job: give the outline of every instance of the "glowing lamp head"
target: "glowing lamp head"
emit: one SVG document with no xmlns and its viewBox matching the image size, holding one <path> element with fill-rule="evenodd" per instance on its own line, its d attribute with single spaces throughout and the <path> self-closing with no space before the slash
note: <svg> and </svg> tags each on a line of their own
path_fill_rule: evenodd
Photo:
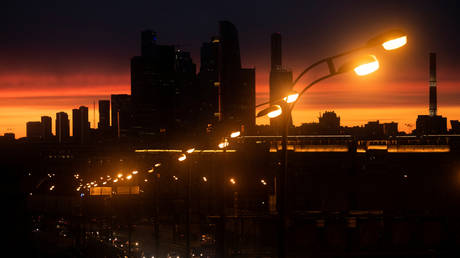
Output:
<svg viewBox="0 0 460 258">
<path fill-rule="evenodd" d="M 403 36 L 401 37 L 384 42 L 382 45 L 385 50 L 393 50 L 399 48 L 403 46 L 407 43 L 407 36 Z"/>
<path fill-rule="evenodd" d="M 189 154 L 194 152 L 195 150 L 195 148 L 191 148 L 189 149 L 185 152 L 189 153 Z"/>
<path fill-rule="evenodd" d="M 353 69 L 357 75 L 362 76 L 367 75 L 374 72 L 379 69 L 379 63 L 375 56 L 374 55 L 370 55 L 366 58 L 361 60 L 360 61 L 354 69 Z"/>
<path fill-rule="evenodd" d="M 138 173 L 138 171 L 132 171 L 132 175 L 133 173 L 134 175 Z"/>
<path fill-rule="evenodd" d="M 285 97 L 283 99 L 286 103 L 290 103 L 294 102 L 298 99 L 299 95 L 299 93 L 294 91 L 291 92 Z"/>
<path fill-rule="evenodd" d="M 125 179 L 130 180 L 132 177 L 132 175 L 129 175 L 125 177 L 127 178 Z"/>
<path fill-rule="evenodd" d="M 224 141 L 224 142 L 219 143 L 218 147 L 222 149 L 223 148 L 227 147 L 229 145 L 228 141 Z"/>
<path fill-rule="evenodd" d="M 367 42 L 367 47 L 372 47 L 378 45 L 382 45 L 382 47 L 386 50 L 392 50 L 397 49 L 407 44 L 407 36 L 405 32 L 401 30 L 395 29 L 393 29 L 379 35 L 371 39 Z"/>
<path fill-rule="evenodd" d="M 229 180 L 231 184 L 236 184 L 236 180 L 234 178 L 230 178 L 230 180 Z"/>
<path fill-rule="evenodd" d="M 186 159 L 186 155 L 184 154 L 183 154 L 177 159 L 180 161 L 184 161 Z"/>
<path fill-rule="evenodd" d="M 153 166 L 156 167 L 160 167 L 161 165 L 161 163 L 157 163 Z"/>
<path fill-rule="evenodd" d="M 374 55 L 367 55 L 359 58 L 346 63 L 339 68 L 338 73 L 343 73 L 348 72 L 352 70 L 354 70 L 357 75 L 362 76 L 369 74 L 375 71 L 379 68 L 379 63 L 378 61 Z"/>
<path fill-rule="evenodd" d="M 120 173 L 116 176 L 119 178 L 120 178 L 124 175 L 121 173 Z"/>
<path fill-rule="evenodd" d="M 269 118 L 273 118 L 277 117 L 282 114 L 282 110 L 280 106 L 279 105 L 275 105 L 273 110 L 266 114 Z"/>
<path fill-rule="evenodd" d="M 241 132 L 239 131 L 234 131 L 236 132 L 232 132 L 230 136 L 231 138 L 235 138 L 239 136 L 240 136 Z"/>
</svg>

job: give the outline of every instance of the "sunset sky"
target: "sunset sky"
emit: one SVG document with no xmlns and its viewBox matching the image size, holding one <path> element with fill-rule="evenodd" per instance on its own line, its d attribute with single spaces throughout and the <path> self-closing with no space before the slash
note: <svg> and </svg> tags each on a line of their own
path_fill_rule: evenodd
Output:
<svg viewBox="0 0 460 258">
<path fill-rule="evenodd" d="M 283 39 L 283 64 L 297 76 L 305 67 L 322 58 L 360 45 L 368 39 L 388 29 L 401 28 L 408 32 L 408 43 L 405 48 L 389 53 L 377 48 L 365 52 L 375 54 L 380 62 L 380 69 L 372 75 L 359 78 L 350 73 L 318 84 L 304 95 L 293 113 L 294 124 L 316 121 L 320 112 L 335 110 L 341 118 L 342 125 L 361 125 L 371 120 L 399 122 L 399 130 L 414 130 L 417 114 L 428 114 L 428 52 L 437 52 L 438 112 L 450 120 L 460 120 L 460 20 L 457 13 L 459 3 L 455 1 L 321 1 L 205 1 L 10 1 L 0 9 L 0 135 L 6 132 L 15 132 L 17 138 L 25 136 L 25 122 L 38 121 L 42 115 L 53 116 L 53 131 L 55 114 L 61 111 L 71 114 L 71 109 L 83 105 L 90 107 L 90 121 L 93 128 L 93 101 L 108 99 L 110 94 L 130 93 L 130 57 L 140 54 L 140 30 L 151 29 L 157 31 L 159 44 L 171 44 L 190 53 L 199 68 L 200 45 L 218 33 L 218 20 L 228 20 L 235 24 L 239 32 L 241 55 L 244 67 L 256 67 L 256 80 L 257 104 L 268 100 L 268 85 L 270 33 L 281 32 Z M 299 89 L 325 71 L 326 67 L 321 67 L 306 76 L 295 88 Z"/>
</svg>

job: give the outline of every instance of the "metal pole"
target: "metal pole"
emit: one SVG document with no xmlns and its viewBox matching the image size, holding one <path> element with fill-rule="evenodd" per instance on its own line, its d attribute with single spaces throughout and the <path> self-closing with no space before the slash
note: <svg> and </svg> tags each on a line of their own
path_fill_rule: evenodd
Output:
<svg viewBox="0 0 460 258">
<path fill-rule="evenodd" d="M 155 257 L 159 257 L 160 256 L 159 245 L 160 247 L 160 242 L 159 237 L 160 239 L 159 228 L 159 204 L 160 206 L 159 199 L 159 189 L 160 183 L 159 185 L 160 174 L 157 173 L 153 183 L 154 183 L 155 204 L 154 215 L 154 227 L 155 247 Z"/>
<path fill-rule="evenodd" d="M 282 258 L 286 257 L 287 245 L 287 236 L 286 232 L 287 216 L 286 217 L 287 209 L 287 193 L 286 195 L 287 187 L 287 169 L 288 171 L 287 162 L 287 139 L 289 120 L 289 116 L 290 112 L 284 112 L 283 116 L 282 125 L 282 165 L 283 167 L 279 169 L 279 176 L 277 177 L 279 181 L 277 185 L 279 187 L 278 192 L 279 196 L 278 201 L 279 220 L 278 227 L 278 257 Z M 290 111 L 289 107 L 283 110 Z"/>
<path fill-rule="evenodd" d="M 224 172 L 225 174 L 225 168 L 217 176 L 218 180 L 215 181 L 219 184 L 222 183 L 224 184 L 222 187 L 217 187 L 219 194 L 218 207 L 219 217 L 219 221 L 217 222 L 216 235 L 217 244 L 216 251 L 217 257 L 222 258 L 226 258 L 225 243 L 225 223 L 226 225 L 225 217 L 225 177 Z M 223 153 L 221 161 L 221 166 L 223 161 L 225 161 L 226 151 L 227 146 L 223 148 Z"/>
<path fill-rule="evenodd" d="M 191 164 L 188 164 L 187 173 L 187 192 L 186 207 L 187 205 L 186 220 L 186 258 L 190 258 L 190 253 L 191 255 L 190 248 L 190 236 L 191 216 Z"/>
</svg>

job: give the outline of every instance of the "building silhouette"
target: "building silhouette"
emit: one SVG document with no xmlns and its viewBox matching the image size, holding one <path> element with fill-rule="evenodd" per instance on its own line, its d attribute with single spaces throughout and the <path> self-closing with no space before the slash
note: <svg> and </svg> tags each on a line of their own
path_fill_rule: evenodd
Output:
<svg viewBox="0 0 460 258">
<path fill-rule="evenodd" d="M 56 113 L 56 122 L 55 120 L 56 126 L 55 125 L 56 131 L 56 135 L 57 141 L 58 143 L 62 143 L 66 141 L 70 136 L 70 129 L 69 127 L 70 125 L 67 113 L 63 112 L 58 112 L 60 113 Z"/>
<path fill-rule="evenodd" d="M 441 134 L 447 132 L 447 118 L 437 115 L 437 90 L 436 67 L 436 53 L 430 53 L 429 56 L 429 115 L 419 115 L 416 121 L 416 132 L 418 135 L 435 134 Z"/>
<path fill-rule="evenodd" d="M 200 71 L 198 75 L 200 96 L 198 96 L 199 101 L 198 106 L 199 111 L 199 116 L 198 120 L 211 127 L 216 124 L 220 117 L 220 92 L 221 88 L 220 86 L 221 54 L 221 44 L 218 36 L 212 37 L 210 42 L 203 43 L 200 49 L 200 60 L 201 62 Z"/>
<path fill-rule="evenodd" d="M 456 134 L 460 134 L 460 121 L 458 120 L 452 120 L 450 121 L 451 125 L 452 132 Z"/>
<path fill-rule="evenodd" d="M 38 140 L 43 139 L 43 126 L 41 122 L 39 121 L 31 121 L 26 123 L 26 132 L 27 138 L 31 139 L 32 140 Z"/>
<path fill-rule="evenodd" d="M 233 127 L 242 125 L 248 129 L 254 127 L 255 123 L 255 99 L 255 69 L 241 69 L 241 63 L 238 34 L 236 27 L 228 21 L 221 21 L 219 24 L 219 32 L 220 48 L 218 60 L 219 60 L 219 81 L 218 85 L 220 88 L 220 106 L 221 118 L 223 122 Z"/>
<path fill-rule="evenodd" d="M 319 128 L 320 134 L 340 134 L 340 117 L 338 117 L 334 111 L 325 111 L 319 118 Z"/>
<path fill-rule="evenodd" d="M 130 127 L 131 127 L 132 121 L 133 110 L 131 100 L 131 95 L 125 94 L 118 94 L 114 95 L 111 95 L 111 103 L 112 125 L 112 129 L 115 135 L 119 137 L 123 134 L 126 134 Z"/>
<path fill-rule="evenodd" d="M 269 82 L 270 92 L 270 102 L 274 103 L 281 100 L 292 88 L 292 72 L 282 67 L 282 39 L 280 33 L 273 33 L 271 36 L 271 66 Z M 279 134 L 282 121 L 281 122 L 282 117 L 278 117 L 270 119 L 270 124 Z M 292 120 L 289 116 L 289 123 L 292 128 Z"/>
<path fill-rule="evenodd" d="M 41 123 L 43 128 L 43 132 L 42 135 L 43 139 L 50 139 L 52 136 L 52 118 L 48 116 L 42 116 L 41 119 Z"/>
<path fill-rule="evenodd" d="M 108 100 L 100 100 L 98 101 L 99 115 L 99 119 L 98 128 L 102 130 L 107 130 L 110 126 L 110 101 Z"/>
<path fill-rule="evenodd" d="M 133 127 L 141 131 L 147 131 L 156 132 L 167 129 L 172 128 L 174 121 L 174 99 L 176 91 L 175 68 L 175 58 L 176 58 L 174 46 L 164 45 L 158 45 L 157 42 L 156 32 L 149 30 L 141 32 L 141 56 L 134 56 L 131 60 L 131 93 L 133 108 Z"/>
<path fill-rule="evenodd" d="M 79 109 L 73 109 L 72 112 L 73 137 L 75 142 L 83 144 L 88 142 L 89 138 L 89 133 L 90 125 L 88 119 L 88 107 L 82 106 L 80 106 Z"/>
</svg>

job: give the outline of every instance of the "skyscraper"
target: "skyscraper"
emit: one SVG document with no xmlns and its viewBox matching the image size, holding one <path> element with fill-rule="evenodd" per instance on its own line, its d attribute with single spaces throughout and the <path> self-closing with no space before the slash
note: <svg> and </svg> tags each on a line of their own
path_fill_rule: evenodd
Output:
<svg viewBox="0 0 460 258">
<path fill-rule="evenodd" d="M 70 134 L 69 125 L 69 121 L 67 113 L 63 112 L 60 112 L 56 114 L 56 136 L 58 143 L 61 143 L 65 141 L 69 138 Z"/>
<path fill-rule="evenodd" d="M 132 119 L 132 112 L 131 96 L 127 94 L 119 94 L 117 95 L 111 95 L 111 101 L 112 123 L 112 129 L 115 135 L 120 136 L 125 132 L 131 127 Z"/>
<path fill-rule="evenodd" d="M 246 128 L 252 128 L 255 124 L 255 108 L 252 104 L 255 100 L 255 96 L 252 96 L 252 92 L 255 91 L 255 82 L 254 69 L 248 70 L 242 70 L 239 45 L 238 33 L 236 27 L 228 21 L 221 21 L 219 24 L 219 38 L 221 47 L 218 59 L 219 61 L 219 77 L 221 112 L 223 122 L 228 124 L 233 127 L 242 125 Z"/>
<path fill-rule="evenodd" d="M 98 128 L 102 130 L 105 130 L 109 128 L 110 126 L 110 101 L 108 100 L 100 100 L 98 101 L 99 109 L 99 119 Z"/>
<path fill-rule="evenodd" d="M 175 70 L 175 53 L 174 46 L 162 45 L 158 45 L 156 41 L 156 33 L 150 30 L 141 32 L 141 56 L 136 56 L 131 59 L 131 93 L 133 108 L 133 127 L 143 131 L 151 131 L 155 132 L 161 129 L 171 128 L 174 122 L 174 99 L 176 91 Z"/>
<path fill-rule="evenodd" d="M 292 88 L 292 72 L 287 70 L 282 67 L 282 39 L 280 33 L 273 33 L 271 37 L 271 56 L 270 85 L 270 102 L 273 103 L 283 98 Z M 281 121 L 282 117 L 279 117 L 270 119 L 270 124 L 276 131 L 280 132 Z M 291 126 L 292 126 L 292 122 L 291 118 L 289 118 Z"/>
<path fill-rule="evenodd" d="M 41 118 L 41 122 L 43 129 L 43 138 L 46 139 L 50 139 L 52 136 L 52 118 L 48 116 L 42 116 Z"/>
<path fill-rule="evenodd" d="M 73 137 L 76 142 L 83 144 L 88 142 L 89 138 L 89 131 L 90 125 L 88 119 L 88 107 L 82 106 L 80 106 L 79 109 L 74 109 L 72 110 L 73 114 L 72 120 L 73 128 Z"/>
</svg>

